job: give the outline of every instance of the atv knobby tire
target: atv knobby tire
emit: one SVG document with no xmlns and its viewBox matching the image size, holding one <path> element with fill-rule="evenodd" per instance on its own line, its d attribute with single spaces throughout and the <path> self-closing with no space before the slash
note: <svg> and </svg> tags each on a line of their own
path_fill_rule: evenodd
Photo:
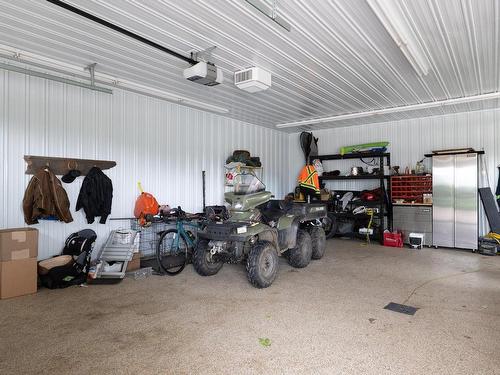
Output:
<svg viewBox="0 0 500 375">
<path fill-rule="evenodd" d="M 223 264 L 222 262 L 209 262 L 209 256 L 208 241 L 203 239 L 203 240 L 198 241 L 193 254 L 193 260 L 192 258 L 193 265 L 197 273 L 202 276 L 211 276 L 216 274 L 222 268 Z"/>
<path fill-rule="evenodd" d="M 326 238 L 325 231 L 320 227 L 314 227 L 310 230 L 310 234 L 312 243 L 312 259 L 317 260 L 322 258 L 325 252 L 326 246 Z"/>
<path fill-rule="evenodd" d="M 247 276 L 249 281 L 254 287 L 261 288 L 266 288 L 270 286 L 276 278 L 278 271 L 279 261 L 276 249 L 274 247 L 270 241 L 257 241 L 252 247 L 248 256 L 246 270 L 247 268 Z"/>
<path fill-rule="evenodd" d="M 291 266 L 297 268 L 303 268 L 307 266 L 310 262 L 312 255 L 312 243 L 310 234 L 306 231 L 302 229 L 298 229 L 297 234 L 296 247 L 292 249 L 288 250 L 288 261 Z"/>
</svg>

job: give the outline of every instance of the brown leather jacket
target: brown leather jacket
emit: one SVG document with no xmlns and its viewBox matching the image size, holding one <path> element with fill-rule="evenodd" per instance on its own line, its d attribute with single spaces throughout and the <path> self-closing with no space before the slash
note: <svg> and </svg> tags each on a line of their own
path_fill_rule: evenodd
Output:
<svg viewBox="0 0 500 375">
<path fill-rule="evenodd" d="M 28 224 L 37 224 L 39 218 L 44 218 L 52 216 L 56 217 L 61 221 L 68 223 L 74 221 L 69 210 L 70 203 L 67 194 L 60 181 L 49 169 L 45 168 L 40 170 L 32 177 L 26 190 L 23 201 L 23 206 L 25 221 Z"/>
</svg>

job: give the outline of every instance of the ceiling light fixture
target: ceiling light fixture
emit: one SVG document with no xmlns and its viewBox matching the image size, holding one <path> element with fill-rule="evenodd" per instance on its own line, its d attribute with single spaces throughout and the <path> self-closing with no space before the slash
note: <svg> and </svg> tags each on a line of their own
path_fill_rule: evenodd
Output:
<svg viewBox="0 0 500 375">
<path fill-rule="evenodd" d="M 125 90 L 148 96 L 153 97 L 182 105 L 196 108 L 203 109 L 213 112 L 220 113 L 227 113 L 230 111 L 225 108 L 199 101 L 171 93 L 133 82 L 129 81 L 119 80 L 114 86 L 114 87 Z"/>
<path fill-rule="evenodd" d="M 386 30 L 390 35 L 405 57 L 419 76 L 428 75 L 429 67 L 428 61 L 418 46 L 417 40 L 413 37 L 404 15 L 395 0 L 367 0 L 369 5 Z"/>
<path fill-rule="evenodd" d="M 94 77 L 97 84 L 108 86 L 175 103 L 185 106 L 198 108 L 212 112 L 224 114 L 229 112 L 229 109 L 210 104 L 186 97 L 171 93 L 134 82 L 122 79 L 103 73 L 95 72 Z M 0 58 L 8 60 L 20 64 L 30 65 L 46 71 L 56 72 L 62 75 L 88 81 L 89 77 L 85 72 L 86 67 L 66 63 L 24 51 L 5 45 L 0 45 Z M 35 75 L 44 72 L 31 71 Z M 49 75 L 41 78 L 52 79 Z M 84 83 L 80 87 L 87 87 Z M 15 66 L 13 63 L 9 65 Z"/>
<path fill-rule="evenodd" d="M 288 123 L 278 124 L 275 127 L 280 128 L 297 127 L 301 126 L 324 123 L 335 122 L 345 120 L 370 117 L 371 116 L 405 112 L 414 110 L 418 110 L 455 105 L 457 105 L 481 101 L 496 99 L 500 99 L 500 92 L 495 92 L 491 93 L 444 100 L 417 104 L 404 106 L 394 107 L 377 110 L 340 115 L 306 120 L 302 120 Z"/>
</svg>

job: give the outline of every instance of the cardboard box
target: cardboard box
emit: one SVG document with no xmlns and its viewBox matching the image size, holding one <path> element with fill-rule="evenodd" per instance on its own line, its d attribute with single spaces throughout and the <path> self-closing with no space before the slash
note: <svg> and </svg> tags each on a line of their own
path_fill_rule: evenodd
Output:
<svg viewBox="0 0 500 375">
<path fill-rule="evenodd" d="M 36 293 L 37 289 L 37 258 L 27 258 L 29 259 L 24 259 L 0 262 L 0 299 L 4 299 L 19 296 Z"/>
<path fill-rule="evenodd" d="M 432 193 L 427 193 L 429 194 L 423 194 L 423 203 L 426 204 L 432 204 L 433 202 L 433 198 Z"/>
<path fill-rule="evenodd" d="M 128 262 L 126 270 L 126 272 L 134 271 L 140 268 L 140 260 L 141 256 L 140 252 L 136 252 L 138 253 L 134 253 L 132 260 Z"/>
<path fill-rule="evenodd" d="M 38 254 L 38 230 L 34 228 L 14 228 L 10 229 L 4 229 L 0 230 L 0 262 L 18 260 L 32 258 L 37 258 Z"/>
</svg>

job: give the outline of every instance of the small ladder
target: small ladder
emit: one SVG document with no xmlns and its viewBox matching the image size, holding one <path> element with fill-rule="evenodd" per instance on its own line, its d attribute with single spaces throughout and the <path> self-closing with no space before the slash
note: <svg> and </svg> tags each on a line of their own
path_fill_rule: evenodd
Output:
<svg viewBox="0 0 500 375">
<path fill-rule="evenodd" d="M 120 229 L 116 230 L 112 230 L 106 242 L 101 251 L 99 258 L 101 262 L 99 269 L 97 273 L 97 278 L 116 278 L 121 279 L 125 277 L 125 275 L 128 263 L 132 259 L 136 242 L 136 236 L 138 235 L 138 231 L 127 229 Z M 104 262 L 110 263 L 111 262 L 118 262 L 122 263 L 120 271 L 105 271 Z"/>
</svg>

